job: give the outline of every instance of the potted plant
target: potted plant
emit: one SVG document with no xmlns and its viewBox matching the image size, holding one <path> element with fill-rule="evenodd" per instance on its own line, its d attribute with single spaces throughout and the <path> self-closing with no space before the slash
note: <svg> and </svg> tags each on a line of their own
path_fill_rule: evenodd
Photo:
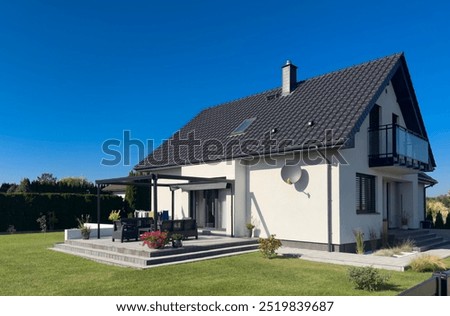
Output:
<svg viewBox="0 0 450 316">
<path fill-rule="evenodd" d="M 89 226 L 86 225 L 86 223 L 88 223 L 90 219 L 90 215 L 88 214 L 84 215 L 81 215 L 81 219 L 79 218 L 77 218 L 78 224 L 78 229 L 80 229 L 80 231 L 82 238 L 86 240 L 89 239 L 91 230 Z"/>
<path fill-rule="evenodd" d="M 247 236 L 250 238 L 252 237 L 253 230 L 255 227 L 255 225 L 251 223 L 247 223 L 246 225 L 248 232 Z"/>
<path fill-rule="evenodd" d="M 182 240 L 184 236 L 181 234 L 172 234 L 171 239 L 172 237 L 172 246 L 173 248 L 177 248 L 182 247 Z"/>
<path fill-rule="evenodd" d="M 145 232 L 145 233 L 140 236 L 140 238 L 143 242 L 143 246 L 146 245 L 150 248 L 157 249 L 164 248 L 164 247 L 169 241 L 167 232 L 162 232 L 158 230 L 158 231 Z"/>
<path fill-rule="evenodd" d="M 120 218 L 120 210 L 112 210 L 110 214 L 109 215 L 108 219 L 113 222 L 118 221 Z"/>
<path fill-rule="evenodd" d="M 408 216 L 406 212 L 402 211 L 401 214 L 401 229 L 406 230 L 408 230 Z"/>
</svg>

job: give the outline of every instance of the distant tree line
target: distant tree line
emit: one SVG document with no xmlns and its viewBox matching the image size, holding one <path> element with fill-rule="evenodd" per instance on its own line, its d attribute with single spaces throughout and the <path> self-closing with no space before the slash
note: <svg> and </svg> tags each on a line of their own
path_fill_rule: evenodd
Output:
<svg viewBox="0 0 450 316">
<path fill-rule="evenodd" d="M 66 193 L 89 194 L 96 194 L 96 188 L 94 184 L 82 177 L 67 177 L 59 180 L 50 173 L 44 173 L 31 182 L 29 178 L 23 178 L 19 184 L 13 183 L 2 183 L 0 187 L 0 193 L 6 193 L 8 194 L 13 193 Z"/>
</svg>

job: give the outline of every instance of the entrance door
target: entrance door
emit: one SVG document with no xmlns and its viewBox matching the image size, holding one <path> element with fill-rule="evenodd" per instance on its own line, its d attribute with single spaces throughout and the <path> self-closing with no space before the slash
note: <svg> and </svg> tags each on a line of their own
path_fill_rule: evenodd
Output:
<svg viewBox="0 0 450 316">
<path fill-rule="evenodd" d="M 190 196 L 190 213 L 191 217 L 196 219 L 198 226 L 202 228 L 221 228 L 221 215 L 219 199 L 219 190 L 212 189 L 214 190 L 205 190 L 191 191 Z"/>
<path fill-rule="evenodd" d="M 205 227 L 207 227 L 216 228 L 217 218 L 219 214 L 218 213 L 218 190 L 205 190 L 204 192 L 205 204 Z"/>
</svg>

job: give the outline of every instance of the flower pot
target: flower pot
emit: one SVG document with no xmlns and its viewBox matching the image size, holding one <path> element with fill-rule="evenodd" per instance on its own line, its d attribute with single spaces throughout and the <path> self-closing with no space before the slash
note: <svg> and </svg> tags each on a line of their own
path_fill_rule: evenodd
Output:
<svg viewBox="0 0 450 316">
<path fill-rule="evenodd" d="M 248 229 L 247 232 L 247 237 L 250 238 L 252 237 L 253 230 Z"/>
<path fill-rule="evenodd" d="M 90 231 L 81 231 L 81 233 L 82 239 L 87 240 L 90 238 Z"/>
<path fill-rule="evenodd" d="M 172 242 L 172 246 L 173 248 L 177 248 L 182 247 L 182 240 L 173 240 Z"/>
</svg>

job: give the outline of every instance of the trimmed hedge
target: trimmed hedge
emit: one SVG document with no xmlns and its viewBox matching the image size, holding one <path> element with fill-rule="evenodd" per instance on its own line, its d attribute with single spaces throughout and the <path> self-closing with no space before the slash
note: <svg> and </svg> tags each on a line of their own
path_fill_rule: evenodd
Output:
<svg viewBox="0 0 450 316">
<path fill-rule="evenodd" d="M 41 213 L 48 216 L 48 212 L 54 212 L 58 220 L 53 229 L 64 229 L 77 227 L 77 223 L 76 218 L 84 214 L 90 214 L 92 221 L 97 221 L 97 196 L 92 194 L 81 194 L 65 193 L 61 194 L 55 193 L 47 193 L 43 194 L 33 193 L 20 193 L 8 194 L 0 193 L 0 232 L 4 232 L 8 229 L 9 225 L 13 225 L 17 231 L 32 231 L 39 230 L 39 225 L 36 221 Z M 101 213 L 100 222 L 104 223 L 108 223 L 108 217 L 111 210 L 123 209 L 124 203 L 121 197 L 112 195 L 101 195 Z"/>
</svg>

